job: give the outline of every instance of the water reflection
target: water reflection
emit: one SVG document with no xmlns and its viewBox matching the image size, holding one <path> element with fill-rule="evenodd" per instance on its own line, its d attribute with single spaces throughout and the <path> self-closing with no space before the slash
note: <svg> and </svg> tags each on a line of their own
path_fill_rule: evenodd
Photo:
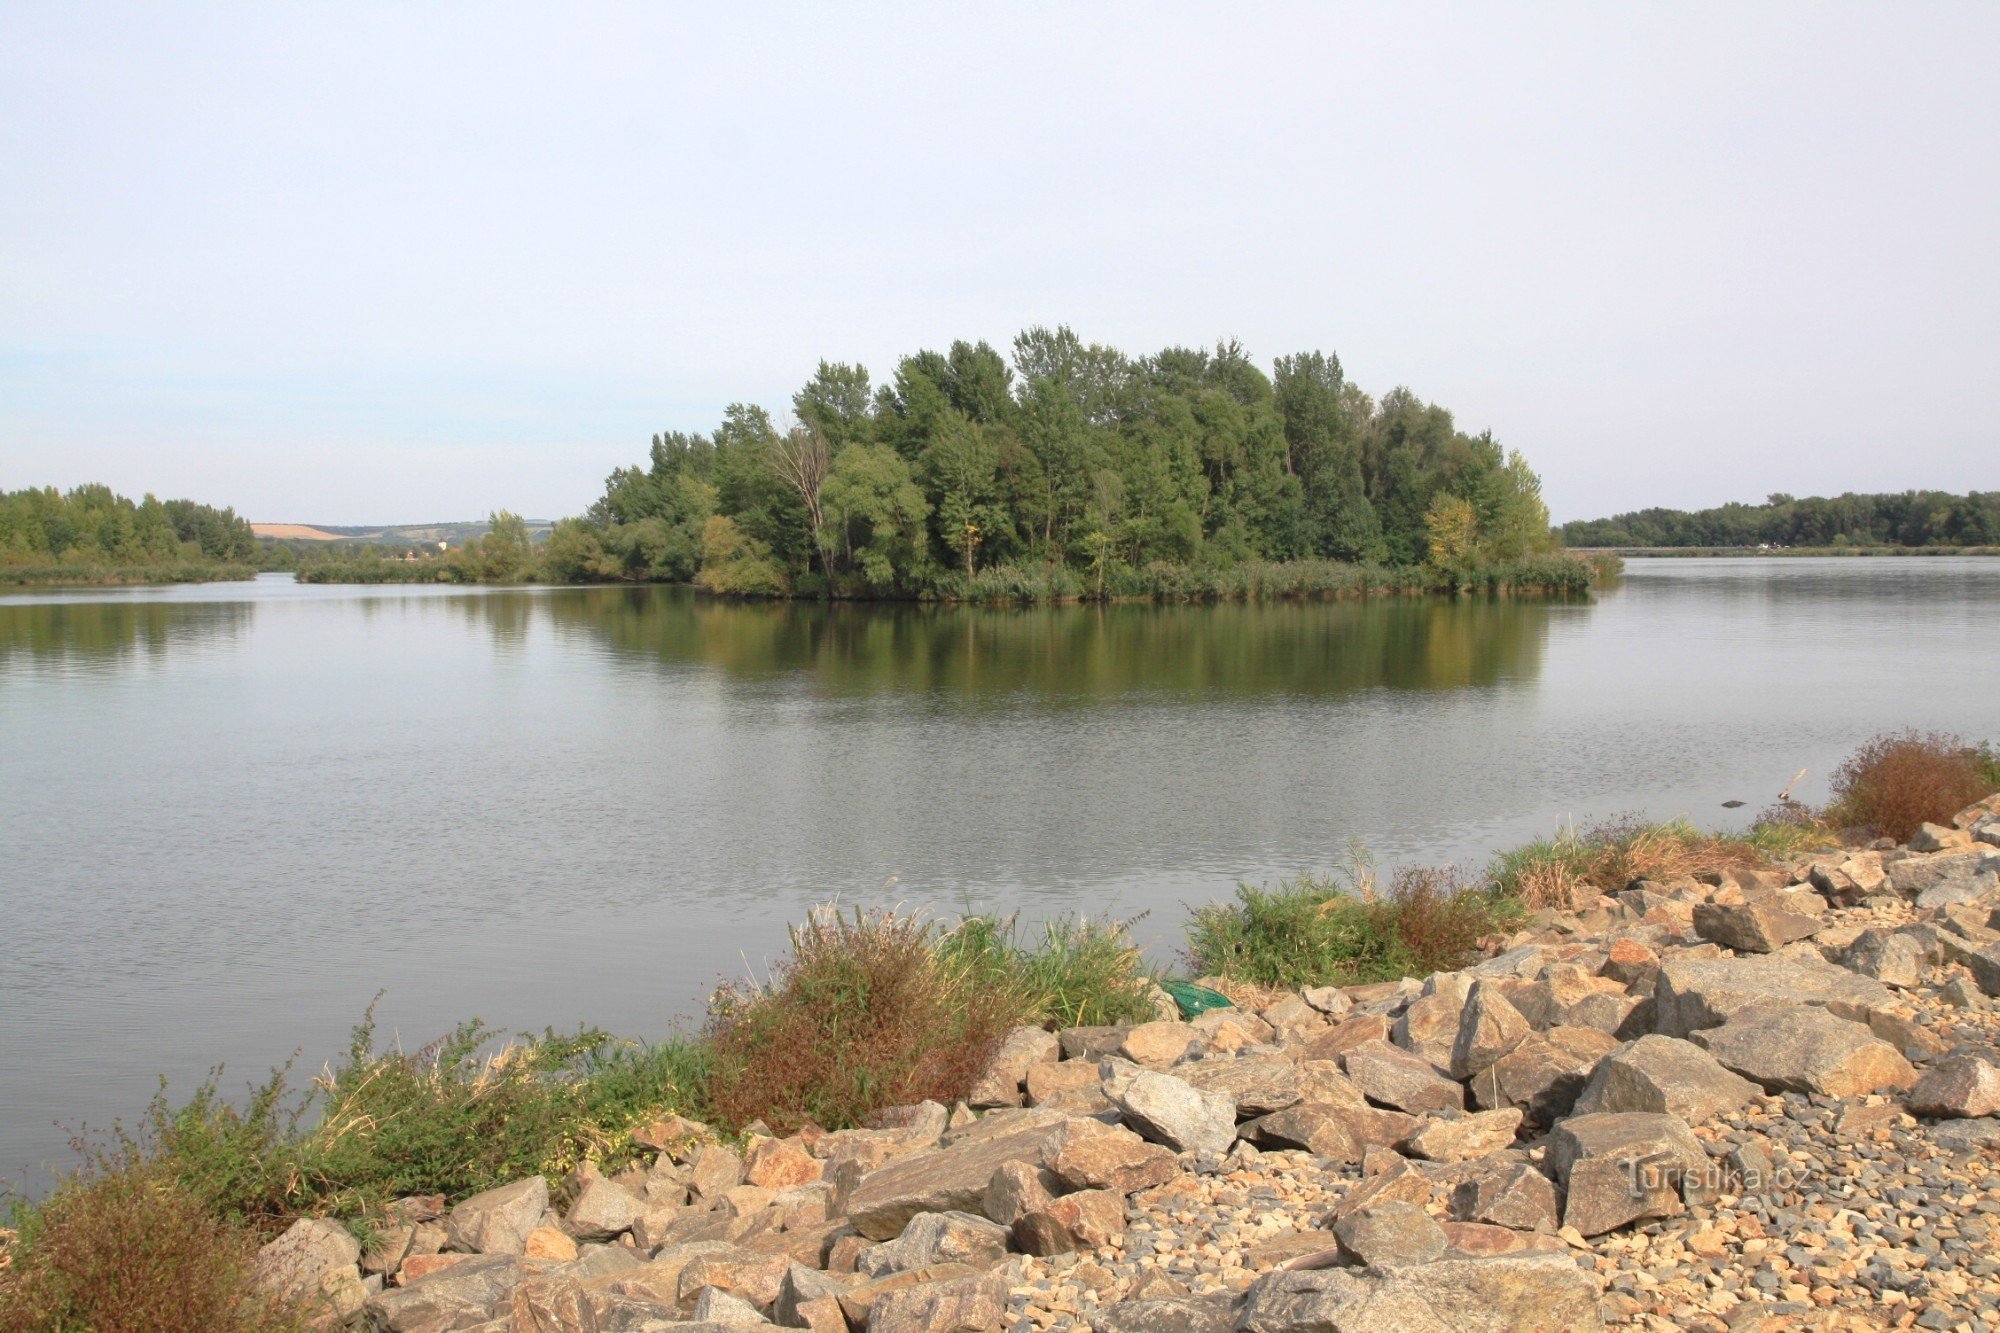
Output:
<svg viewBox="0 0 2000 1333">
<path fill-rule="evenodd" d="M 672 668 L 705 667 L 739 680 L 773 680 L 804 673 L 818 695 L 836 698 L 891 692 L 996 697 L 1026 693 L 1050 701 L 1130 695 L 1337 695 L 1371 688 L 1448 689 L 1533 679 L 1540 670 L 1552 616 L 1579 611 L 1544 602 L 1400 600 L 1179 607 L 958 608 L 734 604 L 667 589 L 622 589 L 553 596 L 543 604 L 561 634 L 603 641 L 623 656 Z M 488 597 L 479 604 L 495 620 L 522 614 L 527 603 Z"/>
<path fill-rule="evenodd" d="M 79 601 L 0 603 L 0 668 L 30 664 L 43 667 L 61 667 L 88 663 L 110 665 L 132 660 L 157 663 L 172 652 L 234 644 L 251 626 L 256 604 L 247 602 Z"/>
</svg>

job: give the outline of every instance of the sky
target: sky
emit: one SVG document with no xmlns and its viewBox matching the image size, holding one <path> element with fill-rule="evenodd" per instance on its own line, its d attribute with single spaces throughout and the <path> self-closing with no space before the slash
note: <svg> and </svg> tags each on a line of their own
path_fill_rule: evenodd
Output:
<svg viewBox="0 0 2000 1333">
<path fill-rule="evenodd" d="M 864 363 L 880 383 L 906 353 L 1058 323 L 1136 354 L 1236 337 L 1259 359 L 1324 348 L 1374 394 L 1402 384 L 1529 456 L 1557 520 L 1795 493 L 2000 487 L 2000 150 L 2000 5 L 1682 4 L 1439 6 L 1419 4 L 103 5 L 0 0 L 0 489 L 90 481 L 231 505 L 254 520 L 362 524 L 580 512 L 659 430 L 708 430 L 733 400 L 782 409 L 821 358 Z"/>
</svg>

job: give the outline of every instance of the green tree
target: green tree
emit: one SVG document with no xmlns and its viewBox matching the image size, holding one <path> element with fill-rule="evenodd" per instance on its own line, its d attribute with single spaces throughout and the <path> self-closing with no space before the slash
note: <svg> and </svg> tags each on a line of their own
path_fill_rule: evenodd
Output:
<svg viewBox="0 0 2000 1333">
<path fill-rule="evenodd" d="M 844 562 L 857 569 L 870 590 L 903 591 L 915 587 L 915 577 L 926 566 L 926 522 L 931 508 L 905 460 L 888 446 L 859 444 L 842 451 L 834 461 L 823 488 L 827 535 L 822 544 L 841 551 Z"/>
</svg>

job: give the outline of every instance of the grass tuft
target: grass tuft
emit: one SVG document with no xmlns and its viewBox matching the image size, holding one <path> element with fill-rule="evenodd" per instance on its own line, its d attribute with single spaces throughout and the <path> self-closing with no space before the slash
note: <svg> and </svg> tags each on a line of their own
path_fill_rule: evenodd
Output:
<svg viewBox="0 0 2000 1333">
<path fill-rule="evenodd" d="M 1418 867 L 1398 871 L 1385 895 L 1377 896 L 1363 863 L 1355 869 L 1323 877 L 1306 876 L 1271 889 L 1239 885 L 1235 901 L 1197 907 L 1190 920 L 1187 955 L 1193 969 L 1263 986 L 1289 989 L 1381 981 L 1461 966 L 1469 960 L 1482 937 L 1508 925 L 1518 911 L 1510 900 L 1468 884 L 1455 870 Z"/>
<path fill-rule="evenodd" d="M 939 939 L 940 950 L 949 963 L 963 964 L 974 987 L 1014 992 L 1028 1021 L 1063 1027 L 1143 1022 L 1155 1016 L 1152 999 L 1154 979 L 1129 935 L 1130 923 L 1075 916 L 1048 920 L 1025 943 L 1016 917 L 968 916 Z"/>
<path fill-rule="evenodd" d="M 1812 820 L 1782 820 L 1767 816 L 1742 835 L 1704 832 L 1685 820 L 1654 824 L 1628 815 L 1582 829 L 1568 828 L 1552 838 L 1538 839 L 1500 854 L 1488 869 L 1494 891 L 1519 900 L 1529 910 L 1567 910 L 1588 905 L 1599 895 L 1619 892 L 1637 880 L 1665 881 L 1728 870 L 1768 868 L 1775 859 L 1824 846 L 1833 840 Z"/>
</svg>

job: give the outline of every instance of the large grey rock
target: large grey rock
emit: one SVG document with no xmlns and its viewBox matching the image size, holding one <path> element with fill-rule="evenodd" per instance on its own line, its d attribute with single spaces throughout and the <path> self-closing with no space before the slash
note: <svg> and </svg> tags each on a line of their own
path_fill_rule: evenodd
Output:
<svg viewBox="0 0 2000 1333">
<path fill-rule="evenodd" d="M 984 1217 L 963 1212 L 924 1213 L 913 1217 L 897 1239 L 871 1246 L 857 1257 L 856 1271 L 870 1277 L 925 1268 L 941 1263 L 958 1263 L 983 1270 L 1000 1263 L 1008 1252 L 1009 1229 Z"/>
<path fill-rule="evenodd" d="M 350 1319 L 361 1310 L 367 1295 L 358 1265 L 362 1250 L 352 1235 L 336 1222 L 303 1218 L 258 1251 L 252 1271 L 252 1284 L 282 1301 L 299 1305 L 313 1316 L 339 1323 Z"/>
<path fill-rule="evenodd" d="M 539 1175 L 470 1196 L 451 1209 L 446 1221 L 447 1243 L 451 1248 L 472 1253 L 521 1255 L 524 1251 L 527 1237 L 548 1209 L 549 1195 L 546 1180 Z"/>
<path fill-rule="evenodd" d="M 706 1287 L 700 1292 L 694 1304 L 692 1317 L 695 1324 L 704 1323 L 726 1327 L 767 1326 L 771 1323 L 756 1306 L 736 1294 L 714 1287 Z"/>
<path fill-rule="evenodd" d="M 1944 1118 L 1968 1118 L 2000 1115 L 2000 1070 L 1985 1060 L 1972 1055 L 1953 1055 L 1937 1062 L 1919 1078 L 1906 1099 L 1907 1109 L 1914 1115 Z"/>
<path fill-rule="evenodd" d="M 1054 1063 L 1060 1059 L 1060 1044 L 1056 1035 L 1038 1027 L 1018 1027 L 1008 1032 L 966 1099 L 967 1104 L 977 1109 L 1019 1106 L 1022 1102 L 1022 1087 L 1030 1067 L 1037 1064 Z"/>
<path fill-rule="evenodd" d="M 1725 958 L 1670 956 L 1662 963 L 1655 998 L 1657 1032 L 1681 1038 L 1696 1030 L 1719 1026 L 1740 1010 L 1761 1003 L 1823 1008 L 1843 1018 L 1865 1022 L 1871 1011 L 1892 1006 L 1895 997 L 1883 984 L 1817 958 L 1787 955 Z"/>
<path fill-rule="evenodd" d="M 433 1329 L 464 1328 L 506 1301 L 526 1273 L 520 1260 L 509 1254 L 488 1254 L 469 1258 L 405 1286 L 389 1289 L 368 1297 L 365 1308 L 376 1329 L 389 1333 L 427 1333 Z"/>
<path fill-rule="evenodd" d="M 1759 1092 L 1755 1084 L 1723 1067 L 1713 1056 L 1689 1041 L 1656 1035 L 1645 1036 L 1620 1048 L 1601 1061 L 1572 1109 L 1574 1114 L 1638 1112 L 1665 1113 L 1698 1124 L 1742 1106 Z"/>
<path fill-rule="evenodd" d="M 1895 987 L 1909 989 L 1921 984 L 1930 952 L 1922 937 L 1913 932 L 1872 928 L 1863 931 L 1849 946 L 1842 957 L 1843 965 L 1856 972 Z"/>
<path fill-rule="evenodd" d="M 1560 1204 L 1552 1181 L 1529 1163 L 1500 1163 L 1455 1185 L 1450 1200 L 1452 1216 L 1460 1222 L 1496 1225 L 1522 1231 L 1553 1232 L 1560 1224 Z"/>
<path fill-rule="evenodd" d="M 1598 1305 L 1601 1284 L 1566 1255 L 1527 1254 L 1484 1258 L 1445 1258 L 1417 1266 L 1361 1271 L 1335 1268 L 1272 1273 L 1254 1283 L 1237 1327 L 1245 1333 L 1502 1333 L 1595 1333 L 1603 1327 Z"/>
<path fill-rule="evenodd" d="M 1345 1053 L 1342 1064 L 1350 1081 L 1370 1101 L 1412 1114 L 1436 1110 L 1464 1108 L 1463 1089 L 1429 1062 L 1382 1040 L 1371 1040 Z"/>
<path fill-rule="evenodd" d="M 1226 1152 L 1236 1137 L 1236 1102 L 1227 1092 L 1200 1089 L 1173 1075 L 1148 1071 L 1137 1074 L 1113 1097 L 1125 1121 L 1146 1138 L 1180 1152 L 1195 1151 Z"/>
<path fill-rule="evenodd" d="M 1120 1044 L 1114 1053 L 1135 1064 L 1148 1069 L 1164 1069 L 1178 1061 L 1200 1042 L 1201 1034 L 1188 1024 L 1178 1021 L 1158 1020 L 1134 1026 L 1126 1031 Z"/>
<path fill-rule="evenodd" d="M 795 1264 L 787 1269 L 772 1309 L 772 1318 L 775 1323 L 787 1327 L 808 1327 L 799 1313 L 799 1307 L 813 1301 L 831 1298 L 837 1301 L 839 1294 L 855 1284 L 856 1280 L 852 1275 L 828 1273 L 805 1265 Z"/>
<path fill-rule="evenodd" d="M 1976 873 L 1961 873 L 1947 877 L 1925 889 L 1917 895 L 1914 906 L 1921 911 L 1932 911 L 1953 905 L 1985 903 L 2000 895 L 2000 874 L 1989 864 Z"/>
<path fill-rule="evenodd" d="M 1008 1292 L 1007 1281 L 996 1273 L 914 1285 L 881 1295 L 869 1308 L 866 1326 L 870 1333 L 988 1333 L 1004 1325 Z"/>
<path fill-rule="evenodd" d="M 1064 1124 L 1051 1144 L 1044 1164 L 1068 1190 L 1109 1189 L 1124 1195 L 1167 1182 L 1180 1172 L 1178 1157 L 1169 1149 L 1146 1141 L 1128 1129 L 1089 1119 L 1073 1119 Z"/>
<path fill-rule="evenodd" d="M 946 1146 L 909 1153 L 863 1175 L 845 1197 L 836 1199 L 836 1211 L 844 1212 L 857 1231 L 873 1240 L 888 1240 L 899 1234 L 910 1219 L 921 1213 L 980 1210 L 996 1169 L 1005 1162 L 1020 1161 L 1042 1167 L 1062 1136 L 1068 1119 L 1054 1111 L 992 1112 L 978 1123 L 985 1133 L 970 1133 Z"/>
<path fill-rule="evenodd" d="M 1304 1102 L 1242 1125 L 1243 1135 L 1267 1146 L 1299 1148 L 1342 1163 L 1358 1163 L 1369 1147 L 1393 1147 L 1419 1126 L 1417 1118 L 1400 1112 L 1313 1102 Z"/>
<path fill-rule="evenodd" d="M 1051 1203 L 1060 1184 L 1052 1173 L 1023 1161 L 1009 1161 L 995 1169 L 983 1198 L 982 1211 L 987 1218 L 1003 1226 L 1012 1226 L 1022 1215 L 1043 1210 Z"/>
<path fill-rule="evenodd" d="M 1925 892 L 1949 881 L 1969 879 L 1985 873 L 1990 867 L 1984 864 L 1990 854 L 1983 849 L 1906 857 L 1884 865 L 1889 882 L 1896 892 L 1909 899 L 1918 899 Z"/>
<path fill-rule="evenodd" d="M 1698 1031 L 1693 1038 L 1721 1064 L 1770 1091 L 1806 1092 L 1835 1097 L 1858 1097 L 1892 1088 L 1908 1088 L 1915 1080 L 1915 1070 L 1896 1048 L 1878 1038 L 1867 1025 L 1842 1019 L 1821 1008 L 1790 1010 L 1773 1007 L 1747 1012 L 1719 1028 Z"/>
<path fill-rule="evenodd" d="M 1211 1295 L 1129 1300 L 1104 1308 L 1092 1318 L 1092 1325 L 1098 1333 L 1231 1333 L 1235 1326 L 1239 1297 L 1233 1291 Z"/>
<path fill-rule="evenodd" d="M 1794 941 L 1810 937 L 1821 928 L 1821 922 L 1809 915 L 1791 910 L 1771 898 L 1759 898 L 1736 904 L 1699 903 L 1693 908 L 1693 924 L 1696 932 L 1704 938 L 1741 953 L 1770 953 Z"/>
<path fill-rule="evenodd" d="M 1460 1162 L 1482 1157 L 1512 1145 L 1524 1114 L 1516 1107 L 1505 1107 L 1451 1118 L 1429 1119 L 1406 1139 L 1407 1149 L 1413 1156 L 1439 1162 Z"/>
<path fill-rule="evenodd" d="M 1426 981 L 1425 990 L 1393 1023 L 1391 1039 L 1394 1044 L 1441 1068 L 1449 1065 L 1473 979 L 1463 973 L 1440 973 Z"/>
<path fill-rule="evenodd" d="M 1261 1058 L 1217 1059 L 1190 1062 L 1177 1067 L 1173 1073 L 1199 1089 L 1225 1094 L 1233 1098 L 1239 1115 L 1250 1116 L 1264 1115 L 1289 1107 L 1302 1099 L 1300 1071 L 1297 1064 L 1277 1057 Z"/>
<path fill-rule="evenodd" d="M 1333 1229 L 1342 1254 L 1372 1268 L 1425 1263 L 1442 1256 L 1447 1244 L 1445 1233 L 1423 1208 L 1409 1202 L 1389 1201 L 1342 1216 Z"/>
<path fill-rule="evenodd" d="M 1476 1076 L 1523 1042 L 1532 1033 L 1529 1023 L 1496 986 L 1487 980 L 1479 980 L 1473 984 L 1463 1007 L 1454 1042 L 1447 1055 L 1448 1070 L 1454 1079 L 1463 1080 Z"/>
<path fill-rule="evenodd" d="M 1945 1121 L 1932 1127 L 1930 1136 L 1934 1144 L 1947 1151 L 1962 1153 L 2000 1147 L 2000 1121 L 1992 1118 L 1972 1118 Z"/>
<path fill-rule="evenodd" d="M 1470 1087 L 1476 1105 L 1489 1110 L 1510 1106 L 1522 1110 L 1529 1123 L 1546 1126 L 1568 1113 L 1599 1061 L 1620 1045 L 1616 1037 L 1591 1029 L 1558 1026 L 1531 1036 L 1471 1080 Z"/>
<path fill-rule="evenodd" d="M 1564 1223 L 1587 1237 L 1605 1233 L 1640 1219 L 1679 1216 L 1689 1201 L 1713 1198 L 1718 1186 L 1706 1154 L 1683 1121 L 1674 1116 L 1642 1113 L 1603 1113 L 1575 1116 L 1558 1124 L 1548 1138 L 1546 1163 L 1565 1189 Z"/>
<path fill-rule="evenodd" d="M 569 1233 L 581 1240 L 608 1240 L 629 1230 L 645 1213 L 647 1204 L 614 1181 L 598 1178 L 585 1182 L 565 1220 Z"/>
</svg>

